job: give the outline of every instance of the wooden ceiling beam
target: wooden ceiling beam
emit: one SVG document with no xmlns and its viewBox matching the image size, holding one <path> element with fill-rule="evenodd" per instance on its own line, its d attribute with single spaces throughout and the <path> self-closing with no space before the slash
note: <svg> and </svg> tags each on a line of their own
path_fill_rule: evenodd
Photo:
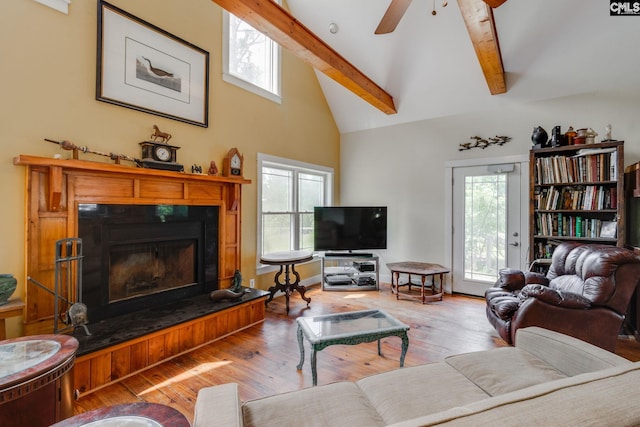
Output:
<svg viewBox="0 0 640 427">
<path fill-rule="evenodd" d="M 490 7 L 495 8 L 499 7 L 501 5 L 507 1 L 505 0 L 484 0 Z"/>
<path fill-rule="evenodd" d="M 308 63 L 386 114 L 393 114 L 397 113 L 392 96 L 384 90 L 344 58 L 292 16 L 289 12 L 273 1 L 269 0 L 211 0 L 275 41 L 281 46 L 291 51 L 297 56 Z"/>
<path fill-rule="evenodd" d="M 458 4 L 468 31 L 482 70 L 492 95 L 500 94 L 506 92 L 506 87 L 505 76 L 495 24 L 491 7 L 484 0 L 458 0 Z"/>
</svg>

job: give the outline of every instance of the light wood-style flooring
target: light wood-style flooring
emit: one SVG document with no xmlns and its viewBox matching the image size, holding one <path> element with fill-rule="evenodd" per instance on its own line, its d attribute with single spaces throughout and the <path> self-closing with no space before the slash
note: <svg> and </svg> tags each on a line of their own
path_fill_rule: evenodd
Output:
<svg viewBox="0 0 640 427">
<path fill-rule="evenodd" d="M 241 400 L 246 400 L 311 387 L 312 383 L 308 345 L 305 341 L 306 358 L 302 371 L 296 370 L 299 354 L 296 333 L 296 317 L 375 308 L 381 308 L 410 326 L 409 347 L 405 361 L 405 367 L 439 361 L 452 354 L 489 349 L 506 345 L 497 335 L 485 317 L 485 304 L 483 299 L 456 295 L 446 295 L 443 301 L 422 305 L 419 301 L 402 297 L 399 301 L 390 293 L 389 284 L 382 284 L 380 291 L 350 292 L 325 292 L 314 286 L 306 294 L 313 299 L 308 309 L 297 293 L 291 297 L 289 316 L 285 315 L 284 298 L 276 298 L 267 306 L 265 322 L 180 356 L 83 397 L 76 402 L 75 414 L 110 405 L 143 401 L 164 404 L 174 407 L 192 421 L 195 402 L 198 390 L 204 387 L 231 382 L 238 382 Z M 330 346 L 317 354 L 318 385 L 343 380 L 356 380 L 369 375 L 399 368 L 400 338 L 390 337 L 382 340 L 382 357 L 378 356 L 376 342 L 349 346 Z M 620 338 L 617 348 L 617 353 L 631 360 L 640 360 L 640 344 L 634 340 Z"/>
</svg>

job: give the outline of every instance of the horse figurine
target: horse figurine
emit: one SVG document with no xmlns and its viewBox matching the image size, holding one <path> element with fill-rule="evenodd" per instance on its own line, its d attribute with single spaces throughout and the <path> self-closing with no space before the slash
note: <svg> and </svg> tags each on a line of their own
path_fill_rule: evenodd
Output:
<svg viewBox="0 0 640 427">
<path fill-rule="evenodd" d="M 160 131 L 160 130 L 157 125 L 153 125 L 154 133 L 151 135 L 151 139 L 152 137 L 154 142 L 158 139 L 156 138 L 161 138 L 161 142 L 166 143 L 170 140 L 172 136 L 171 134 Z"/>
</svg>

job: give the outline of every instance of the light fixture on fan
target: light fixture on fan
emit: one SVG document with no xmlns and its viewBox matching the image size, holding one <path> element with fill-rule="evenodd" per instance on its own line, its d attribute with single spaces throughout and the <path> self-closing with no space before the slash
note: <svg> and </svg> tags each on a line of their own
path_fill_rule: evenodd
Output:
<svg viewBox="0 0 640 427">
<path fill-rule="evenodd" d="M 437 13 L 435 5 L 435 0 L 433 0 L 433 5 L 432 14 L 433 16 L 437 15 Z M 442 5 L 443 8 L 447 6 L 448 4 L 447 0 L 443 0 Z"/>
</svg>

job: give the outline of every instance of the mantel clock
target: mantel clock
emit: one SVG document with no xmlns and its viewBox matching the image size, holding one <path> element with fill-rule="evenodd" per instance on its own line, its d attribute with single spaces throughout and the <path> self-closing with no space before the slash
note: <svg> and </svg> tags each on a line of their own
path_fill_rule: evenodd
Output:
<svg viewBox="0 0 640 427">
<path fill-rule="evenodd" d="M 140 163 L 143 168 L 148 168 L 184 172 L 184 168 L 182 164 L 177 163 L 177 150 L 181 147 L 174 146 L 165 143 L 150 141 L 139 142 L 142 150 L 142 158 Z"/>
<path fill-rule="evenodd" d="M 236 148 L 232 148 L 225 157 L 223 161 L 223 176 L 239 177 L 243 177 L 243 157 Z"/>
</svg>

